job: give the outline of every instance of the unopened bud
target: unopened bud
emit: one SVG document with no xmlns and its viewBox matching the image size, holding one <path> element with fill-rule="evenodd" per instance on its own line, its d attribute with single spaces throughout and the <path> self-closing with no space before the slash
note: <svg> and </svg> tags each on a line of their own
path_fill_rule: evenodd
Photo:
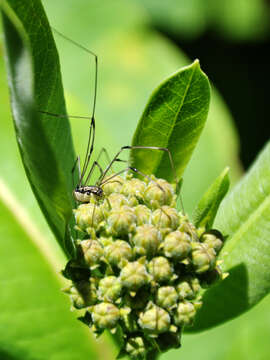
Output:
<svg viewBox="0 0 270 360">
<path fill-rule="evenodd" d="M 178 295 L 174 287 L 172 286 L 163 286 L 159 288 L 156 295 L 156 303 L 161 307 L 170 310 L 175 307 L 178 299 Z"/>
<path fill-rule="evenodd" d="M 223 245 L 223 239 L 221 233 L 219 238 L 216 233 L 218 233 L 219 232 L 214 233 L 208 232 L 210 233 L 205 233 L 201 236 L 200 241 L 204 244 L 208 246 L 208 248 L 213 248 L 215 251 L 217 255 L 221 249 Z"/>
<path fill-rule="evenodd" d="M 96 204 L 90 203 L 86 203 L 88 204 L 81 204 L 78 208 L 74 210 L 75 220 L 76 218 L 76 223 L 79 229 L 86 232 L 88 228 L 93 228 L 93 227 L 97 230 L 101 222 L 102 223 L 105 219 L 105 214 L 104 209 L 103 207 Z"/>
<path fill-rule="evenodd" d="M 120 280 L 117 277 L 113 276 L 107 276 L 100 280 L 98 290 L 99 299 L 106 302 L 114 302 L 120 297 L 122 288 Z"/>
<path fill-rule="evenodd" d="M 112 174 L 108 176 L 102 181 L 106 182 L 104 181 L 108 180 L 102 187 L 105 196 L 108 196 L 113 193 L 118 193 L 121 191 L 124 181 L 124 179 L 123 178 L 119 176 L 115 176 Z"/>
<path fill-rule="evenodd" d="M 154 304 L 152 304 L 147 310 L 141 313 L 140 313 L 138 322 L 141 328 L 148 332 L 152 334 L 157 334 L 165 332 L 169 330 L 171 325 L 171 321 L 170 316 L 167 311 L 166 311 L 160 307 L 159 307 Z"/>
<path fill-rule="evenodd" d="M 173 280 L 173 270 L 172 266 L 168 260 L 164 257 L 160 256 L 161 257 L 156 257 L 151 260 L 148 265 L 148 270 L 151 275 L 156 282 L 167 282 L 171 280 Z"/>
<path fill-rule="evenodd" d="M 120 276 L 122 283 L 123 286 L 127 288 L 131 291 L 136 291 L 143 286 L 149 282 L 149 275 L 146 270 L 145 265 L 138 261 L 134 261 L 136 262 L 131 262 L 124 266 L 121 271 Z"/>
<path fill-rule="evenodd" d="M 83 256 L 86 264 L 92 269 L 93 269 L 99 266 L 101 258 L 103 257 L 104 253 L 104 252 L 103 248 L 98 241 L 94 240 L 84 240 L 80 242 L 80 246 L 82 250 Z"/>
<path fill-rule="evenodd" d="M 121 193 L 127 197 L 128 199 L 131 197 L 135 197 L 137 200 L 142 201 L 143 201 L 143 197 L 146 185 L 145 183 L 138 179 L 134 178 L 133 178 L 130 180 L 125 181 L 125 182 L 121 190 Z"/>
<path fill-rule="evenodd" d="M 191 240 L 190 236 L 186 233 L 185 232 L 181 232 L 177 230 L 177 231 L 172 232 L 166 236 L 163 247 L 164 253 L 167 257 L 179 260 L 183 259 L 187 257 L 191 250 Z"/>
<path fill-rule="evenodd" d="M 109 245 L 104 248 L 105 257 L 111 265 L 120 267 L 121 268 L 123 267 L 123 263 L 126 259 L 128 261 L 132 259 L 133 256 L 131 247 L 130 246 L 126 241 L 120 240 L 115 240 L 117 241 L 113 242 Z"/>
<path fill-rule="evenodd" d="M 201 288 L 200 285 L 199 280 L 196 278 L 187 278 L 187 279 L 180 281 L 176 286 L 176 290 L 181 300 L 186 300 L 184 299 L 190 300 L 196 298 Z"/>
<path fill-rule="evenodd" d="M 151 219 L 151 210 L 144 205 L 137 205 L 134 209 L 137 219 L 137 225 L 149 224 Z"/>
<path fill-rule="evenodd" d="M 145 190 L 144 195 L 144 199 L 146 204 L 153 209 L 155 209 L 159 208 L 164 205 L 174 206 L 175 204 L 174 191 L 172 187 L 166 180 L 160 179 L 156 179 L 151 182 L 150 182 Z"/>
<path fill-rule="evenodd" d="M 216 259 L 216 255 L 214 249 L 207 246 L 201 243 L 193 243 L 192 246 L 193 247 L 192 254 L 192 262 L 195 269 L 196 273 L 202 273 L 209 270 L 213 269 L 215 265 Z"/>
<path fill-rule="evenodd" d="M 109 204 L 113 210 L 118 209 L 125 205 L 127 206 L 129 205 L 128 202 L 127 198 L 123 195 L 119 193 L 113 193 L 109 195 L 107 199 Z"/>
<path fill-rule="evenodd" d="M 186 302 L 183 302 L 179 303 L 177 308 L 176 313 L 174 316 L 174 320 L 176 325 L 181 326 L 191 325 L 193 322 L 196 312 L 195 306 L 190 302 L 184 301 Z"/>
<path fill-rule="evenodd" d="M 170 229 L 170 231 L 176 230 L 179 224 L 179 216 L 177 210 L 168 206 L 162 206 L 162 207 L 158 209 L 153 212 L 152 221 L 152 223 L 158 227 L 162 228 L 166 228 Z"/>
<path fill-rule="evenodd" d="M 121 208 L 111 211 L 107 221 L 108 221 L 108 232 L 117 237 L 126 236 L 134 231 L 136 227 L 136 216 L 134 213 L 133 209 L 127 206 L 122 206 Z"/>
<path fill-rule="evenodd" d="M 156 254 L 161 241 L 161 237 L 160 233 L 154 226 L 149 224 L 146 224 L 141 226 L 137 227 L 135 235 L 132 240 L 134 244 L 134 249 L 135 253 L 141 256 L 153 256 Z"/>
<path fill-rule="evenodd" d="M 120 317 L 120 312 L 118 308 L 114 305 L 110 303 L 103 302 L 101 303 L 96 305 L 92 307 L 91 308 L 91 313 L 92 319 L 94 323 L 98 329 L 107 329 L 105 328 L 111 329 L 115 327 Z"/>
</svg>

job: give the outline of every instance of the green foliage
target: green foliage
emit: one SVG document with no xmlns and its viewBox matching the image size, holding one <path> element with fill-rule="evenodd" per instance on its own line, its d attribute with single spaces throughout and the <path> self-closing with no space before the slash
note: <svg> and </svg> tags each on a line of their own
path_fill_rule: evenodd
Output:
<svg viewBox="0 0 270 360">
<path fill-rule="evenodd" d="M 1 162 L 1 176 L 8 184 L 17 200 L 9 210 L 1 203 L 1 253 L 3 257 L 1 268 L 1 279 L 7 286 L 7 291 L 1 291 L 0 299 L 3 311 L 1 316 L 2 334 L 0 357 L 4 359 L 9 358 L 66 359 L 78 356 L 82 359 L 91 357 L 94 353 L 88 335 L 69 311 L 66 301 L 59 293 L 59 286 L 54 273 L 63 267 L 63 262 L 55 262 L 53 273 L 47 263 L 53 253 L 62 259 L 55 246 L 50 246 L 47 252 L 42 251 L 51 241 L 48 230 L 42 221 L 22 172 L 10 130 L 7 105 L 1 105 L 1 119 L 0 148 L 3 155 Z M 1 2 L 6 15 L 4 20 L 5 36 L 9 40 L 7 48 L 9 75 L 14 117 L 21 154 L 33 189 L 44 212 L 62 247 L 67 251 L 68 247 L 65 241 L 67 223 L 70 216 L 72 183 L 70 171 L 73 164 L 74 156 L 68 123 L 64 119 L 42 116 L 38 113 L 39 109 L 65 114 L 64 104 L 56 51 L 39 1 L 27 1 L 11 0 Z M 140 112 L 150 91 L 168 73 L 187 63 L 186 59 L 164 40 L 151 32 L 145 32 L 146 17 L 141 9 L 120 0 L 115 1 L 112 10 L 107 1 L 100 1 L 99 6 L 87 12 L 91 6 L 80 0 L 73 5 L 50 2 L 45 5 L 51 9 L 52 24 L 60 30 L 72 28 L 82 32 L 90 50 L 101 40 L 96 52 L 102 55 L 104 69 L 101 78 L 99 105 L 99 135 L 97 145 L 108 143 L 110 152 L 116 150 L 130 138 Z M 260 166 L 255 165 L 260 177 L 255 178 L 253 170 L 222 204 L 222 211 L 218 212 L 215 227 L 230 235 L 224 251 L 224 270 L 232 270 L 227 280 L 212 291 L 206 291 L 204 302 L 208 304 L 201 311 L 201 324 L 197 330 L 206 328 L 237 316 L 259 301 L 270 290 L 267 278 L 267 229 L 268 212 L 258 213 L 267 204 L 261 199 L 269 197 L 267 161 L 265 154 Z M 193 157 L 186 170 L 184 189 L 185 204 L 189 211 L 212 180 L 226 164 L 232 165 L 234 178 L 237 170 L 235 134 L 230 125 L 230 118 L 221 100 L 214 95 L 214 99 L 210 107 L 210 118 Z M 88 66 L 77 66 L 77 52 L 73 50 L 65 54 L 64 62 L 72 61 L 77 70 L 69 73 L 69 83 L 77 84 L 76 90 L 89 87 L 81 84 Z M 230 322 L 224 331 L 215 336 L 216 343 L 207 349 L 207 359 L 220 348 L 220 344 L 226 339 L 226 348 L 236 327 Z M 34 246 L 33 228 L 21 221 L 19 202 L 23 203 L 31 217 L 44 234 Z M 80 131 L 78 123 L 73 125 L 77 139 L 77 149 L 84 149 L 85 127 Z M 183 349 L 191 353 L 190 359 L 198 357 L 199 348 L 188 339 Z M 68 87 L 68 95 L 73 98 L 73 108 L 86 109 L 86 102 L 81 104 Z M 0 192 L 6 205 L 7 188 L 1 185 Z M 238 348 L 235 344 L 229 355 L 238 357 Z M 130 51 L 133 56 L 132 61 L 125 62 Z M 266 325 L 259 329 L 261 335 L 268 329 Z M 6 89 L 1 81 L 1 88 L 6 99 Z M 172 360 L 177 353 L 165 355 Z M 240 211 L 235 218 L 232 208 Z M 78 16 L 83 12 L 93 18 Z M 259 318 L 264 319 L 263 307 Z M 261 348 L 269 343 L 262 340 Z M 204 349 L 206 343 L 198 341 Z M 109 118 L 105 125 L 104 118 Z"/>
<path fill-rule="evenodd" d="M 60 244 L 68 255 L 71 250 L 70 237 L 67 223 L 71 220 L 71 194 L 72 186 L 70 172 L 75 158 L 69 124 L 66 118 L 58 118 L 40 114 L 39 110 L 51 112 L 64 115 L 66 113 L 57 52 L 55 46 L 48 23 L 40 3 L 31 1 L 27 5 L 18 0 L 3 2 L 3 23 L 5 38 L 8 73 L 11 96 L 13 116 L 17 139 L 23 162 L 28 179 L 46 218 Z M 33 31 L 33 12 L 39 17 L 38 25 Z"/>
<path fill-rule="evenodd" d="M 229 188 L 229 178 L 228 174 L 229 168 L 226 168 L 205 193 L 195 209 L 193 218 L 195 226 L 199 227 L 203 227 L 207 230 L 210 229 L 213 223 L 220 204 L 222 200 L 226 194 Z"/>
<path fill-rule="evenodd" d="M 229 271 L 229 277 L 219 284 L 205 293 L 204 300 L 207 305 L 199 311 L 194 330 L 198 331 L 216 325 L 233 318 L 246 311 L 256 304 L 265 296 L 270 292 L 270 284 L 268 271 L 270 254 L 269 236 L 270 230 L 269 226 L 270 222 L 270 209 L 269 205 L 270 197 L 270 143 L 268 143 L 254 164 L 249 171 L 223 202 L 217 216 L 214 226 L 224 234 L 229 236 L 219 258 L 225 261 L 222 265 L 223 271 Z"/>
<path fill-rule="evenodd" d="M 196 60 L 193 64 L 183 69 L 176 73 L 160 85 L 152 95 L 147 105 L 141 118 L 133 138 L 132 145 L 141 146 L 157 146 L 169 149 L 172 155 L 178 178 L 180 179 L 196 145 L 206 120 L 209 106 L 210 96 L 210 91 L 208 79 L 199 67 L 199 62 Z M 134 149 L 131 154 L 131 164 L 143 172 L 149 174 L 154 174 L 159 177 L 164 178 L 170 181 L 174 181 L 174 174 L 172 170 L 168 171 L 171 167 L 169 156 L 166 152 L 151 151 L 148 157 L 146 157 L 146 150 L 140 150 Z"/>
<path fill-rule="evenodd" d="M 51 268 L 50 261 L 55 267 L 59 266 L 52 255 L 48 254 L 46 248 L 42 244 L 42 235 L 33 228 L 28 226 L 27 219 L 22 209 L 19 214 L 19 208 L 11 197 L 7 188 L 0 183 L 0 204 L 1 232 L 0 251 L 1 255 L 0 280 L 2 288 L 0 299 L 1 310 L 0 317 L 0 330 L 1 334 L 0 347 L 0 358 L 4 360 L 13 359 L 13 360 L 48 359 L 53 357 L 58 360 L 87 359 L 97 356 L 93 348 L 92 341 L 85 331 L 76 320 L 75 316 L 69 311 L 69 301 L 61 293 L 59 288 L 61 284 L 59 276 Z M 36 243 L 31 243 L 29 233 Z M 16 206 L 16 216 L 12 210 Z M 2 198 L 5 202 L 8 206 L 3 203 Z"/>
</svg>

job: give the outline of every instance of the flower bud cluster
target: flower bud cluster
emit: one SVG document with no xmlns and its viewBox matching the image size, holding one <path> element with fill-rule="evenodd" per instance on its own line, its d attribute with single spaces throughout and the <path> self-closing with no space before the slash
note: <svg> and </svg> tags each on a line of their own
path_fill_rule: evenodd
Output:
<svg viewBox="0 0 270 360">
<path fill-rule="evenodd" d="M 76 222 L 76 228 L 81 238 L 77 243 L 77 259 L 69 262 L 63 274 L 73 281 L 68 291 L 74 308 L 87 310 L 81 319 L 99 336 L 106 328 L 112 332 L 120 331 L 124 340 L 121 353 L 135 359 L 144 359 L 148 351 L 159 348 L 162 352 L 180 345 L 180 335 L 183 327 L 192 325 L 197 310 L 202 304 L 200 293 L 202 288 L 223 277 L 217 261 L 217 256 L 223 245 L 223 237 L 216 229 L 206 232 L 202 229 L 196 229 L 181 212 L 176 210 L 176 196 L 173 186 L 163 179 L 157 179 L 153 176 L 145 181 L 140 180 L 128 174 L 126 179 L 116 176 L 103 185 L 104 198 L 101 200 L 79 205 L 74 211 Z"/>
</svg>

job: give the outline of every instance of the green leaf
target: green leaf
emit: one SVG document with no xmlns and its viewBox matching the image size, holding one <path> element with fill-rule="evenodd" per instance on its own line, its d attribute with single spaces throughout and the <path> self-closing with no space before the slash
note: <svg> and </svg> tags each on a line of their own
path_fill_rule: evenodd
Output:
<svg viewBox="0 0 270 360">
<path fill-rule="evenodd" d="M 229 272 L 229 276 L 224 280 L 206 292 L 203 299 L 204 304 L 197 316 L 194 331 L 202 330 L 214 326 L 238 316 L 258 303 L 270 290 L 270 279 L 269 275 L 270 269 L 270 155 L 270 143 L 268 143 L 250 170 L 222 203 L 215 222 L 215 227 L 228 237 L 224 247 L 221 252 L 220 257 L 224 262 L 222 266 L 223 271 Z"/>
<path fill-rule="evenodd" d="M 226 194 L 229 188 L 229 178 L 228 173 L 229 169 L 227 166 L 220 175 L 210 187 L 199 202 L 194 212 L 193 220 L 196 227 L 203 227 L 207 230 L 211 228 L 217 213 L 220 204 L 222 200 Z"/>
<path fill-rule="evenodd" d="M 16 360 L 46 360 L 50 359 L 61 360 L 71 360 L 75 359 L 86 360 L 97 357 L 98 346 L 90 336 L 89 330 L 75 318 L 74 314 L 70 312 L 70 302 L 67 296 L 60 292 L 60 288 L 63 284 L 55 269 L 61 270 L 61 265 L 50 250 L 46 239 L 29 219 L 23 208 L 19 205 L 5 185 L 0 180 L 0 216 L 1 220 L 0 239 L 0 251 L 1 255 L 0 278 L 1 287 L 0 298 L 0 330 L 1 334 L 0 343 L 0 359 L 5 360 L 9 359 Z M 106 347 L 103 343 L 103 353 L 108 360 L 113 358 L 106 355 Z"/>
<path fill-rule="evenodd" d="M 183 335 L 183 345 L 180 350 L 174 350 L 164 354 L 161 358 L 163 360 L 177 360 L 181 359 L 196 360 L 252 360 L 256 359 L 261 360 L 268 360 L 270 349 L 269 335 L 270 331 L 270 314 L 269 310 L 270 304 L 270 298 L 268 295 L 262 302 L 246 313 L 234 320 L 227 323 L 204 332 Z"/>
<path fill-rule="evenodd" d="M 209 106 L 210 94 L 209 82 L 205 74 L 201 70 L 197 59 L 193 64 L 182 69 L 163 82 L 153 93 L 147 105 L 141 118 L 133 138 L 132 144 L 139 146 L 154 146 L 168 148 L 172 155 L 174 164 L 178 178 L 180 179 L 189 160 L 203 128 L 206 120 Z M 154 174 L 159 177 L 165 178 L 169 181 L 174 181 L 174 175 L 170 165 L 168 154 L 166 152 L 150 150 L 133 150 L 131 153 L 131 164 L 144 173 L 149 174 Z M 150 155 L 145 154 L 151 151 Z"/>
<path fill-rule="evenodd" d="M 17 139 L 24 167 L 33 191 L 48 222 L 60 244 L 67 254 L 72 252 L 70 237 L 67 227 L 72 214 L 72 186 L 71 171 L 75 158 L 68 119 L 40 115 L 39 110 L 66 115 L 59 65 L 58 57 L 52 35 L 40 1 L 29 1 L 11 0 L 2 2 L 3 18 L 3 24 L 6 52 L 6 58 L 13 116 Z"/>
</svg>

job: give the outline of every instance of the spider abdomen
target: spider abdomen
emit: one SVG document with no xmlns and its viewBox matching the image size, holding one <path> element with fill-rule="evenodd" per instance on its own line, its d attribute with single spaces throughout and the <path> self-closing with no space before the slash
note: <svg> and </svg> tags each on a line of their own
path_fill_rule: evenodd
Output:
<svg viewBox="0 0 270 360">
<path fill-rule="evenodd" d="M 80 187 L 76 188 L 73 192 L 73 195 L 76 201 L 83 203 L 87 203 L 91 201 L 91 199 L 93 196 L 97 199 L 101 199 L 103 196 L 103 191 L 101 187 L 95 186 L 82 186 L 84 187 Z"/>
</svg>

